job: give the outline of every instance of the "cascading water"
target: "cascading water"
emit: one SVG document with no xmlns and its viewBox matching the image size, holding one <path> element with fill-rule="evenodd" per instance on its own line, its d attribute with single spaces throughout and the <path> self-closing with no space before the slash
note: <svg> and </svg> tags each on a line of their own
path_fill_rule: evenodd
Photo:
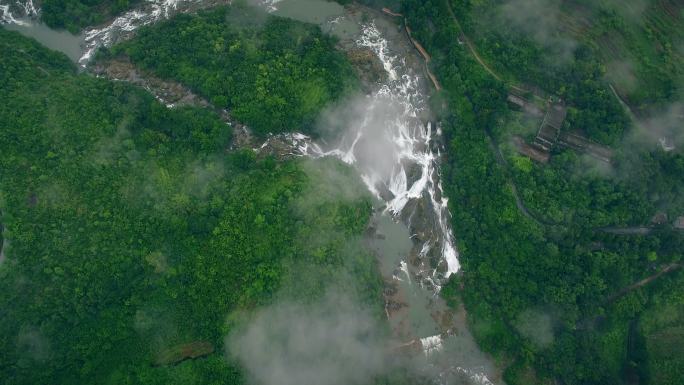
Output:
<svg viewBox="0 0 684 385">
<path fill-rule="evenodd" d="M 24 25 L 28 23 L 26 20 L 22 20 L 22 18 L 30 18 L 38 16 L 39 11 L 35 6 L 32 0 L 20 1 L 19 0 L 12 2 L 8 2 L 0 1 L 0 24 L 11 24 Z M 13 14 L 12 10 L 12 4 L 18 12 Z"/>
<path fill-rule="evenodd" d="M 398 337 L 409 341 L 406 346 L 418 346 L 423 350 L 424 367 L 432 373 L 436 382 L 446 384 L 461 383 L 493 384 L 488 378 L 496 370 L 478 349 L 465 327 L 465 319 L 445 324 L 438 320 L 445 313 L 444 305 L 437 295 L 443 282 L 460 268 L 439 172 L 439 128 L 429 121 L 424 77 L 414 71 L 418 66 L 408 64 L 405 54 L 396 54 L 376 23 L 361 23 L 361 33 L 353 43 L 359 48 L 370 50 L 379 60 L 385 73 L 384 78 L 372 92 L 346 110 L 342 120 L 346 122 L 343 136 L 329 142 L 315 141 L 303 134 L 287 134 L 278 136 L 278 140 L 290 142 L 292 155 L 316 157 L 333 156 L 356 168 L 368 189 L 381 203 L 382 211 L 376 221 L 385 228 L 393 223 L 402 228 L 380 246 L 385 252 L 400 243 L 400 258 L 390 259 L 389 273 L 384 276 L 398 284 L 397 301 L 403 302 L 400 310 L 386 308 L 389 320 Z M 132 36 L 137 28 L 168 18 L 173 14 L 230 2 L 226 0 L 148 0 L 140 6 L 115 18 L 105 26 L 86 29 L 84 47 L 78 63 L 84 68 L 98 47 L 109 46 Z M 338 14 L 325 17 L 324 29 L 331 30 L 342 22 L 351 30 L 350 24 L 360 24 L 349 15 Z M 10 5 L 0 5 L 0 22 L 18 24 L 23 22 L 11 14 Z M 296 0 L 261 0 L 260 4 L 270 12 L 278 13 L 278 8 Z M 14 7 L 31 17 L 39 13 L 29 0 Z"/>
<path fill-rule="evenodd" d="M 429 122 L 425 125 L 421 119 L 426 111 L 426 99 L 420 84 L 421 78 L 408 67 L 404 59 L 391 55 L 387 40 L 383 38 L 375 24 L 371 23 L 362 27 L 362 35 L 356 42 L 357 46 L 371 49 L 381 61 L 388 77 L 374 94 L 368 95 L 360 107 L 353 111 L 361 117 L 333 149 L 323 144 L 312 143 L 304 136 L 293 137 L 301 153 L 314 157 L 335 156 L 358 169 L 364 182 L 372 193 L 385 203 L 385 210 L 396 218 L 401 217 L 411 200 L 427 199 L 432 207 L 434 219 L 439 235 L 423 243 L 421 253 L 424 257 L 432 247 L 440 247 L 442 260 L 437 268 L 420 270 L 421 279 L 434 285 L 435 292 L 439 290 L 438 282 L 458 271 L 460 267 L 449 222 L 447 199 L 443 196 L 438 167 L 439 155 L 433 148 L 433 125 Z"/>
<path fill-rule="evenodd" d="M 169 17 L 175 13 L 187 8 L 193 4 L 202 2 L 202 0 L 148 0 L 143 7 L 132 10 L 116 18 L 109 24 L 101 28 L 90 28 L 85 30 L 85 47 L 83 55 L 79 60 L 80 65 L 85 66 L 100 46 L 108 47 L 117 42 L 118 40 L 127 38 L 135 30 L 141 27 Z"/>
<path fill-rule="evenodd" d="M 391 278 L 397 285 L 396 301 L 402 302 L 391 310 L 386 307 L 386 313 L 397 337 L 409 341 L 401 346 L 419 346 L 424 354 L 423 368 L 439 384 L 493 384 L 488 376 L 495 375 L 495 368 L 479 350 L 465 325 L 465 317 L 461 314 L 457 321 L 441 322 L 446 307 L 437 296 L 442 282 L 460 269 L 450 223 L 450 218 L 439 175 L 440 144 L 438 140 L 440 129 L 424 119 L 428 116 L 424 77 L 414 72 L 404 56 L 392 54 L 388 40 L 384 37 L 375 23 L 363 24 L 361 36 L 355 42 L 358 47 L 370 49 L 381 62 L 386 76 L 376 90 L 351 107 L 346 107 L 341 115 L 350 121 L 342 137 L 331 145 L 314 141 L 300 133 L 286 136 L 301 155 L 315 157 L 334 156 L 356 168 L 367 187 L 384 204 L 383 215 L 406 225 L 407 229 L 403 236 L 412 239 L 421 238 L 419 243 L 409 241 L 408 252 L 398 260 L 390 260 L 395 266 Z M 377 252 L 389 248 L 396 238 L 378 247 Z M 418 237 L 420 223 L 413 222 L 422 222 L 422 226 L 431 228 Z M 423 216 L 421 221 L 416 220 L 415 216 Z"/>
</svg>

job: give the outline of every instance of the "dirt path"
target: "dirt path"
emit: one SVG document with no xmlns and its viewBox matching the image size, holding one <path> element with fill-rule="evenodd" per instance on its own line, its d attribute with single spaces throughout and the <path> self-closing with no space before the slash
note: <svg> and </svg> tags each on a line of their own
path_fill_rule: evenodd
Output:
<svg viewBox="0 0 684 385">
<path fill-rule="evenodd" d="M 622 289 L 608 298 L 606 302 L 611 302 L 627 294 L 632 291 L 644 286 L 655 280 L 668 273 L 676 270 L 682 267 L 682 264 L 676 263 L 671 263 L 656 273 L 633 284 Z"/>
<path fill-rule="evenodd" d="M 511 188 L 518 210 L 526 217 L 538 224 L 543 226 L 544 222 L 531 213 L 529 209 L 525 206 L 523 201 L 518 192 L 517 187 L 513 179 L 510 175 L 506 175 L 507 182 Z M 486 133 L 490 150 L 494 153 L 497 163 L 505 170 L 506 174 L 510 173 L 507 162 L 505 160 L 501 151 L 496 142 L 490 134 Z"/>
<path fill-rule="evenodd" d="M 459 38 L 468 48 L 471 53 L 481 66 L 490 74 L 499 81 L 503 81 L 503 79 L 488 66 L 480 56 L 474 46 L 466 35 L 457 18 L 449 0 L 445 0 L 447 5 L 450 16 L 456 25 L 459 31 Z"/>
<path fill-rule="evenodd" d="M 449 0 L 445 0 L 450 15 L 453 21 L 456 25 L 459 31 L 459 39 L 465 44 L 472 55 L 481 66 L 492 76 L 496 79 L 503 82 L 512 89 L 522 93 L 527 93 L 528 91 L 516 85 L 508 83 L 504 79 L 491 69 L 481 57 L 470 40 L 465 34 L 464 31 L 455 15 Z M 539 225 L 554 225 L 542 220 L 536 216 L 525 206 L 524 202 L 519 193 L 516 185 L 511 175 L 506 175 L 507 181 L 510 187 L 515 200 L 516 205 L 521 214 L 530 219 Z M 497 143 L 489 132 L 485 132 L 487 136 L 490 148 L 494 154 L 498 164 L 505 170 L 506 174 L 510 174 L 509 166 L 504 157 Z M 537 98 L 544 100 L 538 96 L 533 94 Z"/>
<path fill-rule="evenodd" d="M 402 14 L 396 13 L 387 8 L 383 8 L 382 11 L 384 14 L 393 17 L 398 17 L 402 18 L 403 22 L 403 27 L 408 39 L 423 59 L 424 63 L 424 68 L 427 76 L 430 80 L 434 86 L 437 91 L 443 90 L 439 82 L 436 76 L 432 72 L 430 68 L 431 57 L 425 49 L 417 40 L 413 38 L 411 30 L 407 23 L 406 19 Z"/>
<path fill-rule="evenodd" d="M 624 227 L 626 228 L 613 227 L 599 228 L 596 230 L 603 232 L 618 235 L 646 235 L 652 232 L 652 228 L 643 226 L 638 226 L 634 227 Z"/>
<path fill-rule="evenodd" d="M 456 25 L 459 31 L 459 39 L 465 44 L 472 55 L 481 66 L 487 72 L 496 79 L 502 82 L 511 89 L 524 94 L 525 94 L 531 91 L 518 85 L 509 82 L 505 80 L 498 74 L 482 59 L 474 45 L 465 33 L 460 23 L 457 18 L 449 0 L 445 0 L 450 16 Z M 547 101 L 532 91 L 532 93 L 533 97 L 543 102 Z"/>
</svg>

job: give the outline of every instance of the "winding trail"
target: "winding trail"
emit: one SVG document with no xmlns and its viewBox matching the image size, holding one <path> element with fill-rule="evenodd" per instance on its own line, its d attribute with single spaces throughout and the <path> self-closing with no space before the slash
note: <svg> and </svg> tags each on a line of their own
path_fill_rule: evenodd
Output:
<svg viewBox="0 0 684 385">
<path fill-rule="evenodd" d="M 502 82 L 511 89 L 524 94 L 530 92 L 530 90 L 526 89 L 519 85 L 514 84 L 504 79 L 498 74 L 482 59 L 474 45 L 465 33 L 453 10 L 450 0 L 445 0 L 449 14 L 459 31 L 459 38 L 468 48 L 471 54 L 484 70 L 496 79 Z M 546 100 L 533 92 L 532 93 L 533 97 L 541 101 L 545 102 Z"/>
<path fill-rule="evenodd" d="M 620 235 L 646 235 L 650 234 L 653 230 L 652 228 L 643 226 L 636 226 L 634 227 L 623 227 L 625 228 L 617 227 L 611 227 L 597 228 L 596 230 L 607 233 L 611 234 Z"/>
<path fill-rule="evenodd" d="M 606 299 L 606 303 L 610 303 L 627 294 L 632 291 L 642 287 L 661 277 L 666 274 L 674 271 L 682 267 L 682 264 L 678 263 L 670 263 L 656 273 L 622 289 L 616 293 L 612 295 Z"/>
<path fill-rule="evenodd" d="M 519 211 L 526 217 L 539 225 L 554 225 L 557 223 L 552 223 L 544 220 L 533 214 L 530 209 L 526 206 L 511 175 L 510 168 L 503 155 L 498 144 L 489 131 L 485 130 L 485 133 L 488 139 L 488 143 L 491 150 L 494 154 L 498 164 L 505 170 L 507 182 L 515 199 L 516 205 Z M 487 64 L 481 57 L 472 43 L 465 33 L 460 23 L 457 18 L 449 0 L 445 0 L 451 18 L 459 30 L 459 38 L 468 48 L 471 54 L 484 70 L 496 79 L 502 82 L 507 86 L 516 91 L 524 94 L 530 91 L 519 86 L 506 81 L 491 68 Z M 545 101 L 545 100 L 534 93 L 531 94 L 536 98 Z"/>
<path fill-rule="evenodd" d="M 523 93 L 531 92 L 518 85 L 511 83 L 505 80 L 498 74 L 482 59 L 474 45 L 465 33 L 453 10 L 450 0 L 445 0 L 449 14 L 459 30 L 459 38 L 468 48 L 468 49 L 477 62 L 481 65 L 483 69 L 496 79 L 504 83 L 513 90 Z M 631 120 L 636 126 L 640 125 L 639 121 L 634 113 L 627 103 L 621 98 L 612 84 L 608 84 L 610 89 Z M 545 102 L 545 99 L 533 92 L 532 95 L 535 99 Z"/>
<path fill-rule="evenodd" d="M 515 200 L 516 205 L 519 211 L 525 216 L 539 225 L 545 225 L 550 224 L 534 215 L 525 205 L 518 191 L 518 189 L 511 175 L 509 165 L 506 161 L 498 145 L 491 134 L 485 129 L 485 133 L 487 137 L 489 146 L 491 150 L 494 154 L 498 164 L 504 169 L 507 182 L 510 187 Z"/>
<path fill-rule="evenodd" d="M 414 38 L 413 38 L 411 30 L 408 24 L 406 18 L 402 14 L 396 13 L 387 8 L 382 8 L 382 12 L 389 16 L 396 17 L 401 17 L 403 21 L 404 30 L 409 40 L 413 46 L 419 53 L 422 57 L 424 61 L 425 72 L 427 76 L 431 81 L 437 91 L 441 91 L 442 87 L 437 78 L 432 72 L 430 68 L 431 57 L 422 45 Z"/>
<path fill-rule="evenodd" d="M 616 98 L 620 104 L 623 108 L 625 112 L 636 125 L 638 121 L 635 114 L 633 112 L 629 106 L 620 96 L 612 84 L 609 83 L 609 87 Z"/>
<path fill-rule="evenodd" d="M 502 154 L 500 148 L 491 134 L 485 130 L 489 143 L 490 148 L 494 154 L 496 159 L 499 164 L 506 172 L 507 181 L 511 188 L 518 210 L 526 217 L 532 220 L 539 225 L 560 225 L 561 223 L 550 222 L 542 219 L 533 213 L 525 204 L 511 175 L 510 168 Z M 520 86 L 507 81 L 498 74 L 482 59 L 474 45 L 465 33 L 453 10 L 450 0 L 445 0 L 450 17 L 457 27 L 459 32 L 459 38 L 467 47 L 471 54 L 484 70 L 496 79 L 502 82 L 512 90 L 523 93 L 527 93 L 531 91 Z M 652 229 L 644 226 L 620 228 L 614 227 L 598 228 L 594 230 L 621 235 L 646 235 L 650 233 Z M 639 121 L 629 106 L 619 95 L 613 86 L 609 84 L 611 90 L 633 123 L 639 127 Z M 534 92 L 532 92 L 532 96 L 536 99 L 545 102 L 547 101 Z"/>
<path fill-rule="evenodd" d="M 510 187 L 518 210 L 525 216 L 539 225 L 552 224 L 545 221 L 532 214 L 530 210 L 526 207 L 510 174 L 511 174 L 509 167 L 498 145 L 491 134 L 485 130 L 489 146 L 491 150 L 494 154 L 498 164 L 504 169 L 506 173 L 507 183 Z M 405 31 L 409 40 L 424 59 L 425 68 L 427 75 L 435 87 L 439 92 L 442 88 L 436 77 L 431 71 L 429 67 L 431 57 L 420 43 L 412 37 L 411 30 L 402 14 L 396 13 L 387 8 L 381 10 L 386 14 L 393 17 L 402 17 Z M 468 47 L 471 53 L 482 67 L 496 79 L 505 83 L 502 78 L 491 69 L 481 58 L 470 41 L 464 33 L 454 13 L 448 0 L 446 0 L 449 11 L 452 19 L 456 24 L 459 30 L 459 38 L 463 40 Z M 527 91 L 514 85 L 509 85 L 510 87 L 525 94 Z"/>
</svg>

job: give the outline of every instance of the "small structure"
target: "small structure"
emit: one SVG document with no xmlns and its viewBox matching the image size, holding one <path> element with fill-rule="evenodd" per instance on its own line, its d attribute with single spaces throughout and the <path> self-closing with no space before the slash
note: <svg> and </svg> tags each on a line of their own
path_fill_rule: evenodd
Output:
<svg viewBox="0 0 684 385">
<path fill-rule="evenodd" d="M 684 216 L 679 216 L 675 221 L 673 225 L 676 229 L 683 230 L 684 230 Z"/>
<path fill-rule="evenodd" d="M 513 139 L 515 145 L 518 152 L 538 162 L 543 163 L 547 163 L 550 158 L 549 152 L 532 145 L 527 144 L 524 139 L 516 135 Z"/>
<path fill-rule="evenodd" d="M 560 135 L 558 144 L 587 154 L 606 163 L 610 163 L 614 152 L 609 148 L 600 145 L 592 141 L 577 133 L 568 132 Z"/>
<path fill-rule="evenodd" d="M 550 104 L 543 119 L 534 142 L 537 146 L 542 148 L 547 151 L 550 151 L 556 143 L 560 134 L 563 123 L 567 114 L 567 108 L 560 102 L 558 103 Z"/>
<path fill-rule="evenodd" d="M 589 155 L 607 163 L 611 162 L 614 152 L 609 148 L 594 142 L 577 132 L 561 132 L 567 113 L 567 108 L 560 99 L 550 98 L 542 121 L 532 144 L 527 144 L 520 138 L 514 138 L 518 152 L 542 163 L 548 162 L 552 149 L 557 146 L 569 148 Z M 512 104 L 521 107 L 527 114 L 535 116 L 541 116 L 542 112 L 537 106 L 531 103 L 521 96 L 511 92 L 506 99 Z"/>
<path fill-rule="evenodd" d="M 508 102 L 522 109 L 526 113 L 536 117 L 540 117 L 544 115 L 543 111 L 540 108 L 524 99 L 524 98 L 513 93 L 509 93 L 507 99 Z"/>
<path fill-rule="evenodd" d="M 663 150 L 663 151 L 668 152 L 675 150 L 675 145 L 673 140 L 669 137 L 660 137 L 659 142 Z"/>
<path fill-rule="evenodd" d="M 662 225 L 668 222 L 668 218 L 667 213 L 663 212 L 657 212 L 651 219 L 650 223 L 654 225 Z"/>
</svg>

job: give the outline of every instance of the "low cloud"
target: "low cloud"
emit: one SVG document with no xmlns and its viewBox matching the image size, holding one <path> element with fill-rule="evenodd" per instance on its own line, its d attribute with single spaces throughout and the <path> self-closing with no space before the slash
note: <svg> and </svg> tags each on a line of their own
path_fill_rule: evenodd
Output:
<svg viewBox="0 0 684 385">
<path fill-rule="evenodd" d="M 361 182 L 360 178 L 356 170 L 340 162 L 339 160 L 330 158 L 323 158 L 321 159 L 306 159 L 301 164 L 302 169 L 310 180 L 305 191 L 295 204 L 298 207 L 304 206 L 308 207 L 331 203 L 348 203 L 369 198 L 370 196 L 366 188 Z"/>
<path fill-rule="evenodd" d="M 520 313 L 517 318 L 514 325 L 517 331 L 522 335 L 527 338 L 540 348 L 546 347 L 552 344 L 554 340 L 553 323 L 553 319 L 549 313 L 538 310 L 529 309 Z"/>
<path fill-rule="evenodd" d="M 329 108 L 322 114 L 317 123 L 317 129 L 324 143 L 323 150 L 331 153 L 348 163 L 353 163 L 368 186 L 372 186 L 373 192 L 382 196 L 392 189 L 391 183 L 398 180 L 402 168 L 415 163 L 414 155 L 421 150 L 413 147 L 423 145 L 411 138 L 417 137 L 416 130 L 425 130 L 422 120 L 428 120 L 429 116 L 420 116 L 427 111 L 415 107 L 421 105 L 422 101 L 416 100 L 411 96 L 393 94 L 386 88 L 381 88 L 373 95 L 351 97 Z M 411 180 L 411 170 L 408 170 L 406 176 Z M 416 118 L 407 119 L 408 115 Z"/>
<path fill-rule="evenodd" d="M 610 83 L 614 85 L 620 94 L 625 95 L 630 94 L 635 91 L 639 85 L 639 81 L 637 77 L 634 63 L 630 60 L 620 60 L 618 61 L 613 61 L 607 64 L 605 77 Z"/>
<path fill-rule="evenodd" d="M 626 20 L 633 22 L 640 22 L 644 17 L 644 13 L 647 11 L 650 1 L 646 0 L 632 0 L 628 1 L 620 0 L 604 0 L 604 2 L 599 3 L 599 7 L 604 7 L 607 9 L 615 12 Z"/>
<path fill-rule="evenodd" d="M 680 150 L 684 145 L 684 102 L 679 101 L 668 105 L 658 111 L 651 113 L 650 117 L 639 122 L 634 129 L 630 142 L 631 146 L 643 146 L 652 148 L 658 146 L 665 149 Z"/>
<path fill-rule="evenodd" d="M 329 108 L 322 114 L 317 123 L 318 131 L 324 140 L 332 144 L 331 148 L 325 148 L 329 150 L 336 148 L 345 154 L 341 157 L 347 162 L 354 161 L 362 172 L 368 175 L 376 175 L 378 180 L 388 180 L 397 163 L 398 149 L 396 144 L 392 139 L 391 130 L 397 118 L 403 115 L 403 106 L 388 95 L 384 96 L 380 93 L 373 96 L 358 96 L 347 99 Z"/>
<path fill-rule="evenodd" d="M 498 8 L 499 18 L 503 25 L 510 27 L 515 31 L 529 37 L 546 49 L 554 53 L 554 57 L 561 65 L 572 59 L 577 43 L 574 39 L 564 36 L 559 33 L 560 10 L 561 0 L 508 0 Z"/>
<path fill-rule="evenodd" d="M 372 379 L 387 373 L 391 366 L 388 357 L 387 341 L 383 334 L 378 320 L 366 309 L 358 305 L 346 294 L 335 291 L 330 291 L 319 300 L 313 303 L 288 302 L 284 301 L 259 310 L 243 327 L 239 328 L 227 338 L 228 353 L 239 361 L 247 371 L 249 378 L 257 385 L 296 385 L 307 384 L 330 385 L 350 385 L 372 383 Z"/>
</svg>

